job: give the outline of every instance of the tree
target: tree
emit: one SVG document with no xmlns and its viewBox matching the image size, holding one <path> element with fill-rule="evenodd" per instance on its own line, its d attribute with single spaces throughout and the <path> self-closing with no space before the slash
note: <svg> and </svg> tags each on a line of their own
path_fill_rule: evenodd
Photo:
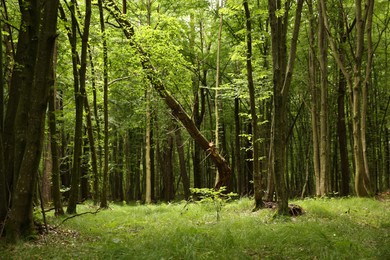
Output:
<svg viewBox="0 0 390 260">
<path fill-rule="evenodd" d="M 355 172 L 355 191 L 358 196 L 368 196 L 372 194 L 370 181 L 370 177 L 367 157 L 366 152 L 366 136 L 367 98 L 367 91 L 372 65 L 373 51 L 371 38 L 373 10 L 374 4 L 374 0 L 367 0 L 364 6 L 366 9 L 363 13 L 362 0 L 355 0 L 355 15 L 354 26 L 356 34 L 356 39 L 354 49 L 350 55 L 352 56 L 354 61 L 353 68 L 349 69 L 344 62 L 337 47 L 329 24 L 325 0 L 321 0 L 320 4 L 323 11 L 323 20 L 326 31 L 327 31 L 332 52 L 338 66 L 345 77 L 350 94 L 350 103 L 352 111 L 353 145 L 353 149 Z M 368 38 L 367 59 L 365 69 L 363 66 L 363 56 L 365 52 L 364 41 L 366 32 Z M 361 75 L 364 69 L 365 75 Z"/>
<path fill-rule="evenodd" d="M 63 215 L 64 213 L 62 205 L 60 189 L 60 163 L 58 141 L 59 143 L 59 133 L 57 129 L 56 110 L 57 112 L 57 94 L 55 84 L 50 88 L 49 96 L 48 107 L 49 116 L 48 114 L 49 121 L 50 141 L 51 148 L 52 168 L 52 187 L 53 199 L 55 211 L 55 215 L 58 216 Z M 54 72 L 52 76 L 54 83 L 54 76 Z M 53 63 L 56 63 L 56 60 L 54 59 Z"/>
<path fill-rule="evenodd" d="M 243 4 L 245 12 L 246 24 L 246 31 L 247 53 L 246 61 L 247 75 L 248 87 L 250 99 L 250 108 L 252 131 L 252 136 L 253 158 L 253 174 L 254 188 L 255 210 L 264 206 L 264 204 L 262 200 L 263 194 L 261 182 L 261 177 L 259 159 L 259 154 L 260 154 L 258 141 L 259 143 L 259 132 L 258 119 L 256 106 L 255 87 L 253 78 L 252 57 L 252 25 L 250 12 L 248 2 L 247 0 L 243 0 Z"/>
<path fill-rule="evenodd" d="M 309 35 L 310 46 L 309 53 L 309 85 L 311 92 L 311 115 L 313 151 L 313 158 L 315 178 L 316 188 L 316 196 L 325 196 L 328 190 L 329 174 L 329 141 L 328 118 L 328 84 L 327 39 L 322 18 L 323 14 L 320 4 L 318 4 L 318 15 L 319 13 L 318 24 L 316 21 L 313 10 L 312 1 L 308 1 L 309 17 L 309 24 L 310 28 Z M 320 72 L 319 84 L 317 83 L 316 68 L 319 64 Z M 317 36 L 317 45 L 315 45 L 315 35 Z M 316 55 L 316 46 L 318 46 L 318 55 Z M 319 33 L 315 34 L 315 33 L 315 27 Z"/>
<path fill-rule="evenodd" d="M 20 9 L 23 15 L 22 20 L 21 30 L 37 37 L 28 37 L 27 41 L 36 41 L 36 46 L 35 53 L 29 53 L 33 57 L 37 57 L 33 61 L 33 67 L 28 67 L 32 72 L 33 80 L 25 84 L 26 88 L 21 88 L 21 95 L 27 95 L 28 101 L 25 105 L 28 110 L 28 117 L 24 125 L 18 124 L 14 126 L 25 128 L 25 140 L 24 149 L 20 151 L 23 155 L 20 161 L 20 166 L 14 169 L 14 188 L 12 194 L 11 210 L 9 214 L 9 220 L 5 223 L 7 239 L 11 242 L 16 242 L 19 238 L 28 236 L 33 233 L 34 228 L 33 217 L 33 196 L 38 175 L 38 169 L 42 150 L 45 119 L 49 90 L 53 82 L 52 76 L 53 72 L 53 55 L 56 36 L 56 32 L 58 1 L 53 1 L 27 1 L 21 4 Z M 14 116 L 20 117 L 24 110 L 16 110 Z M 27 35 L 21 32 L 18 37 L 23 41 L 20 37 L 24 37 Z M 31 87 L 31 95 L 27 91 Z M 26 66 L 27 64 L 20 63 Z"/>
<path fill-rule="evenodd" d="M 273 134 L 272 138 L 273 146 L 273 162 L 276 190 L 278 196 L 279 208 L 278 210 L 279 214 L 288 214 L 288 194 L 285 179 L 286 173 L 287 131 L 287 106 L 289 91 L 294 65 L 302 10 L 303 4 L 303 0 L 298 0 L 297 3 L 293 33 L 290 46 L 290 53 L 287 61 L 287 44 L 286 40 L 289 17 L 288 15 L 291 4 L 291 1 L 286 1 L 283 7 L 281 0 L 268 0 L 268 6 L 270 19 L 273 69 L 273 97 L 274 101 L 273 122 Z M 283 16 L 279 13 L 284 11 Z"/>
<path fill-rule="evenodd" d="M 100 207 L 103 208 L 108 208 L 107 195 L 108 186 L 109 162 L 109 139 L 108 110 L 108 54 L 106 34 L 104 18 L 103 0 L 98 0 L 99 13 L 100 27 L 102 34 L 103 56 L 103 91 L 104 95 L 103 99 L 104 107 L 104 155 L 103 178 L 103 183 L 101 192 L 101 196 Z"/>
<path fill-rule="evenodd" d="M 76 104 L 76 108 L 74 136 L 74 142 L 73 165 L 72 172 L 70 196 L 67 209 L 68 214 L 76 214 L 76 207 L 78 200 L 79 192 L 80 174 L 82 154 L 83 136 L 83 115 L 86 91 L 86 80 L 87 58 L 87 50 L 89 35 L 89 31 L 91 15 L 91 0 L 85 0 L 85 11 L 86 11 L 84 23 L 84 29 L 82 35 L 82 42 L 80 59 L 78 57 L 76 48 L 77 46 L 77 33 L 78 29 L 77 12 L 77 4 L 74 0 L 71 5 L 72 25 L 72 36 L 71 40 L 74 83 L 74 92 Z"/>
</svg>

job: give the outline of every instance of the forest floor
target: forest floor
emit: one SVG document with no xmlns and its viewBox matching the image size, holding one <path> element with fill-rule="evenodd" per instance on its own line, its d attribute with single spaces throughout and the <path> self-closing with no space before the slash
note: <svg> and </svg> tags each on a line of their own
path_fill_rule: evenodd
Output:
<svg viewBox="0 0 390 260">
<path fill-rule="evenodd" d="M 0 259 L 390 259 L 390 193 L 382 193 L 374 199 L 354 198 L 332 198 L 296 200 L 291 202 L 304 208 L 304 214 L 296 217 L 277 217 L 274 209 L 263 209 L 252 213 L 253 201 L 245 198 L 219 205 L 212 201 L 190 203 L 182 202 L 152 205 L 125 205 L 111 204 L 108 210 L 98 210 L 90 202 L 78 206 L 78 213 L 91 212 L 64 221 L 68 216 L 57 218 L 48 213 L 49 234 L 36 236 L 32 241 L 10 246 L 0 243 Z M 37 211 L 37 218 L 41 217 Z"/>
</svg>

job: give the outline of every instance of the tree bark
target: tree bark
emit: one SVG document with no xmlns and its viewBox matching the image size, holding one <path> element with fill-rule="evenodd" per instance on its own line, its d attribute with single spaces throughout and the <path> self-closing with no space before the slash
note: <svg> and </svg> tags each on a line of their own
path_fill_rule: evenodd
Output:
<svg viewBox="0 0 390 260">
<path fill-rule="evenodd" d="M 57 124 L 56 115 L 56 93 L 55 86 L 50 87 L 49 102 L 49 126 L 51 147 L 52 167 L 52 186 L 53 202 L 55 210 L 55 215 L 58 216 L 63 215 L 64 213 L 62 205 L 60 189 L 60 175 L 59 152 L 59 146 L 58 148 L 59 135 L 56 124 Z"/>
<path fill-rule="evenodd" d="M 219 108 L 220 110 L 219 93 L 220 81 L 221 77 L 220 72 L 220 63 L 221 41 L 222 32 L 223 20 L 223 14 L 218 10 L 223 6 L 219 6 L 217 11 L 219 16 L 219 26 L 217 44 L 216 70 L 215 81 L 215 94 L 214 98 L 215 106 L 214 112 L 215 116 L 215 145 L 216 149 L 220 149 L 220 139 L 219 135 L 220 127 L 220 123 Z M 220 178 L 219 176 L 219 172 L 217 169 L 216 173 L 215 182 L 216 185 L 218 183 Z"/>
<path fill-rule="evenodd" d="M 287 61 L 287 42 L 288 13 L 290 1 L 286 1 L 284 7 L 284 15 L 277 15 L 277 13 L 282 7 L 282 1 L 278 0 L 268 0 L 268 7 L 270 19 L 272 48 L 273 72 L 273 92 L 274 104 L 273 127 L 274 131 L 272 140 L 273 144 L 274 174 L 279 207 L 278 214 L 288 214 L 288 194 L 285 177 L 286 175 L 287 133 L 287 107 L 288 97 L 295 60 L 297 43 L 301 18 L 301 14 L 303 5 L 303 0 L 298 0 L 297 5 L 293 33 L 290 46 L 290 53 Z"/>
<path fill-rule="evenodd" d="M 9 242 L 16 242 L 19 238 L 30 235 L 33 231 L 33 194 L 36 187 L 38 169 L 40 161 L 43 142 L 43 137 L 45 121 L 45 117 L 49 91 L 50 87 L 53 83 L 51 76 L 53 68 L 53 56 L 56 34 L 58 0 L 51 0 L 45 1 L 38 5 L 31 4 L 31 12 L 37 14 L 42 12 L 42 18 L 36 28 L 41 28 L 37 39 L 37 46 L 36 57 L 33 81 L 30 84 L 32 90 L 29 99 L 29 115 L 27 120 L 26 139 L 26 144 L 15 184 L 15 188 L 12 198 L 12 206 L 9 220 L 6 224 L 6 235 Z"/>
<path fill-rule="evenodd" d="M 256 102 L 255 89 L 253 77 L 252 56 L 252 28 L 251 17 L 249 8 L 247 0 L 243 0 L 243 4 L 245 12 L 246 24 L 246 60 L 247 78 L 247 82 L 249 94 L 252 131 L 253 165 L 253 181 L 254 191 L 255 209 L 263 208 L 264 204 L 262 199 L 264 194 L 262 187 L 261 178 L 259 156 L 259 133 L 258 120 L 256 106 Z"/>
<path fill-rule="evenodd" d="M 145 92 L 146 92 L 146 118 L 145 116 L 146 123 L 145 121 L 146 126 L 145 133 L 145 166 L 146 174 L 145 179 L 146 177 L 145 198 L 145 203 L 149 204 L 152 203 L 152 170 L 151 165 L 152 167 L 151 156 L 151 91 L 149 87 L 148 86 Z"/>
<path fill-rule="evenodd" d="M 185 157 L 184 147 L 184 143 L 182 139 L 182 136 L 180 126 L 176 124 L 175 133 L 175 138 L 178 156 L 179 158 L 180 171 L 180 175 L 182 180 L 184 193 L 184 197 L 187 201 L 188 200 L 190 196 L 190 182 L 187 171 Z"/>
<path fill-rule="evenodd" d="M 337 122 L 337 131 L 340 159 L 341 180 L 340 189 L 340 196 L 348 196 L 350 192 L 349 183 L 350 185 L 350 174 L 348 152 L 348 144 L 346 122 L 345 107 L 345 103 L 346 91 L 347 83 L 344 75 L 339 68 L 338 90 L 337 107 L 338 107 Z M 340 59 L 343 64 L 344 62 L 344 55 L 342 51 L 343 44 L 345 44 L 347 39 L 345 34 L 344 25 L 343 14 L 340 10 L 339 16 L 339 20 L 340 44 L 339 48 L 340 52 Z"/>
<path fill-rule="evenodd" d="M 315 181 L 316 196 L 321 196 L 320 183 L 321 176 L 320 169 L 320 133 L 319 114 L 320 106 L 319 102 L 320 100 L 320 96 L 319 89 L 317 85 L 317 72 L 316 68 L 318 67 L 316 55 L 315 32 L 315 28 L 316 26 L 312 0 L 308 1 L 309 17 L 310 15 L 309 22 L 309 69 L 309 86 L 311 94 L 311 124 L 312 132 L 313 154 L 313 167 L 314 171 Z"/>
<path fill-rule="evenodd" d="M 322 19 L 324 11 L 321 7 L 321 3 L 318 4 L 319 10 L 318 43 L 319 54 L 320 74 L 320 141 L 320 167 L 319 196 L 325 196 L 328 190 L 329 174 L 329 139 L 328 116 L 328 76 L 327 51 L 328 47 L 327 44 L 327 40 L 323 18 Z"/>
<path fill-rule="evenodd" d="M 76 2 L 72 1 L 72 34 L 72 52 L 74 83 L 74 91 L 76 106 L 76 111 L 74 135 L 74 148 L 72 174 L 70 195 L 67 210 L 68 214 L 76 214 L 76 206 L 78 201 L 81 170 L 82 144 L 83 146 L 83 121 L 84 101 L 86 93 L 85 87 L 86 83 L 87 52 L 91 14 L 91 0 L 86 0 L 85 11 L 84 30 L 82 35 L 82 39 L 80 63 L 78 63 L 78 59 L 76 47 L 77 47 L 77 20 Z"/>
<path fill-rule="evenodd" d="M 240 196 L 243 195 L 243 182 L 242 169 L 241 164 L 242 166 L 241 157 L 241 148 L 240 135 L 241 133 L 239 111 L 240 113 L 240 101 L 239 97 L 236 97 L 234 101 L 234 105 L 235 137 L 234 143 L 235 145 L 234 153 L 235 165 L 235 175 L 237 179 L 237 191 Z"/>
<path fill-rule="evenodd" d="M 108 121 L 108 54 L 105 25 L 104 17 L 103 4 L 103 0 L 98 0 L 99 14 L 100 26 L 102 35 L 103 55 L 103 92 L 104 114 L 104 154 L 103 177 L 103 183 L 102 185 L 100 207 L 103 208 L 108 208 L 107 194 L 108 184 L 108 180 L 109 168 L 108 170 L 109 162 L 109 158 Z"/>
</svg>

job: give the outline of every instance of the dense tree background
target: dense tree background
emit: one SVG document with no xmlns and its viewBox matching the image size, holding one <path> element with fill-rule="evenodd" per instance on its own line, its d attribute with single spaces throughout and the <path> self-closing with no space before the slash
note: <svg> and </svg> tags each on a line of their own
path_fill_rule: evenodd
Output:
<svg viewBox="0 0 390 260">
<path fill-rule="evenodd" d="M 116 0 L 80 1 L 72 0 L 56 1 L 35 0 L 7 1 L 0 2 L 1 49 L 0 60 L 0 232 L 12 241 L 33 231 L 32 207 L 41 203 L 54 206 L 58 215 L 64 214 L 63 205 L 67 205 L 67 213 L 76 213 L 78 202 L 90 199 L 106 208 L 109 202 L 138 201 L 147 202 L 188 199 L 191 187 L 217 188 L 224 186 L 242 196 L 254 196 L 258 208 L 264 200 L 280 201 L 280 214 L 286 212 L 288 198 L 311 196 L 370 196 L 390 188 L 390 134 L 389 109 L 390 105 L 388 31 L 390 3 L 384 0 L 348 1 L 324 0 L 286 1 L 245 0 L 241 1 L 193 0 Z"/>
</svg>

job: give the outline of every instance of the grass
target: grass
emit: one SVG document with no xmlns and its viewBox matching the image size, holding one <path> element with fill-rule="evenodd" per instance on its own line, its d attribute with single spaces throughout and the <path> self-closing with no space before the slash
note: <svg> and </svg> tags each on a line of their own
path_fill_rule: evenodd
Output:
<svg viewBox="0 0 390 260">
<path fill-rule="evenodd" d="M 390 202 L 359 198 L 331 199 L 311 199 L 292 201 L 304 208 L 305 214 L 296 218 L 284 217 L 275 217 L 274 211 L 266 209 L 251 213 L 253 205 L 251 200 L 245 198 L 227 204 L 222 208 L 220 221 L 217 221 L 214 205 L 210 203 L 194 203 L 186 205 L 185 202 L 169 204 L 149 205 L 110 205 L 110 209 L 93 214 L 82 215 L 68 220 L 56 230 L 34 242 L 21 243 L 14 246 L 0 245 L 0 259 L 390 259 Z M 97 210 L 90 204 L 85 204 L 78 207 L 78 213 Z M 48 215 L 49 222 L 53 227 L 63 220 Z"/>
</svg>

